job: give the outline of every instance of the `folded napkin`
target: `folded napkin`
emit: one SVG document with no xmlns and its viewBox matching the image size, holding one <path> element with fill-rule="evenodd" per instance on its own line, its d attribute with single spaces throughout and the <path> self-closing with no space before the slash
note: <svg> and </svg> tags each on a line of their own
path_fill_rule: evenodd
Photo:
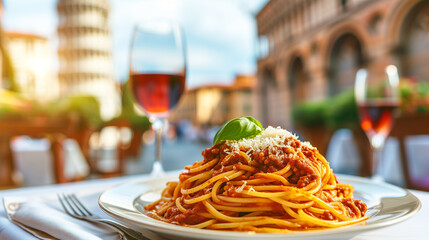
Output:
<svg viewBox="0 0 429 240">
<path fill-rule="evenodd" d="M 12 213 L 9 216 L 12 221 L 28 232 L 41 239 L 64 239 L 101 240 L 120 239 L 120 235 L 114 230 L 108 226 L 101 224 L 92 223 L 85 221 L 73 218 L 66 214 L 58 201 L 51 196 L 51 200 L 41 199 L 21 202 L 20 204 L 17 204 L 17 209 Z M 98 205 L 98 197 L 100 192 L 78 197 L 88 209 L 97 215 L 108 218 L 102 211 Z"/>
</svg>

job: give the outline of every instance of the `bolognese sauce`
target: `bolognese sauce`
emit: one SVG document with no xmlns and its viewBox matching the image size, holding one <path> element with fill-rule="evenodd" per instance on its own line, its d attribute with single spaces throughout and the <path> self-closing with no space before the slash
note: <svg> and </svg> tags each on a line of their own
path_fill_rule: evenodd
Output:
<svg viewBox="0 0 429 240">
<path fill-rule="evenodd" d="M 237 141 L 223 141 L 209 148 L 202 151 L 203 160 L 185 168 L 185 172 L 180 174 L 178 182 L 168 183 L 160 200 L 145 207 L 149 215 L 160 220 L 175 224 L 198 228 L 225 230 L 265 232 L 296 231 L 344 226 L 366 221 L 366 204 L 359 200 L 353 198 L 353 186 L 339 183 L 326 161 L 317 150 L 308 143 L 299 141 L 296 136 L 285 130 L 268 127 L 261 135 L 251 139 L 245 139 Z"/>
</svg>

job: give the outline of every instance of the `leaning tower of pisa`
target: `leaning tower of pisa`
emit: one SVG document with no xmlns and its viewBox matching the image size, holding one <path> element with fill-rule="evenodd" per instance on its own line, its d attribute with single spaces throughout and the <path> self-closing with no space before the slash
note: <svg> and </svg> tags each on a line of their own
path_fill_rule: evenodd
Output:
<svg viewBox="0 0 429 240">
<path fill-rule="evenodd" d="M 101 108 L 101 114 L 104 119 L 108 119 L 116 115 L 120 110 L 120 100 L 119 93 L 115 83 L 113 70 L 112 47 L 111 37 L 108 18 L 110 7 L 108 0 L 58 0 L 57 4 L 58 20 L 58 35 L 59 75 L 60 91 L 63 96 L 78 95 L 93 95 L 99 100 Z"/>
</svg>

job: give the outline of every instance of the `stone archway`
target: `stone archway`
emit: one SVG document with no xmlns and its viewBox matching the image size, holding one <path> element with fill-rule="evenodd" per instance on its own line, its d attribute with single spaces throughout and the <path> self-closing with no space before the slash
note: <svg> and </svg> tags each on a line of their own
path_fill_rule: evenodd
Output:
<svg viewBox="0 0 429 240">
<path fill-rule="evenodd" d="M 275 99 L 276 95 L 276 82 L 275 77 L 274 70 L 270 68 L 267 68 L 263 70 L 262 78 L 263 80 L 261 90 L 261 110 L 260 108 L 261 116 L 261 121 L 264 126 L 266 126 L 272 123 L 273 115 L 275 111 L 273 108 L 273 104 L 274 104 L 278 101 Z"/>
<path fill-rule="evenodd" d="M 423 0 L 418 3 L 409 11 L 400 27 L 399 47 L 400 51 L 397 52 L 399 59 L 401 74 L 408 77 L 415 77 L 416 79 L 429 82 L 429 68 L 426 66 L 429 61 L 429 0 Z"/>
<path fill-rule="evenodd" d="M 294 57 L 292 61 L 291 62 L 289 69 L 289 86 L 290 100 L 291 106 L 295 105 L 295 103 L 303 102 L 307 100 L 308 98 L 308 89 L 309 85 L 308 82 L 308 77 L 304 69 L 304 65 L 301 57 Z"/>
<path fill-rule="evenodd" d="M 364 63 L 363 49 L 360 41 L 354 34 L 350 33 L 345 33 L 338 37 L 332 46 L 331 51 L 329 56 L 328 75 L 328 84 L 329 96 L 335 95 L 345 90 L 352 88 L 353 86 L 356 72 Z"/>
</svg>

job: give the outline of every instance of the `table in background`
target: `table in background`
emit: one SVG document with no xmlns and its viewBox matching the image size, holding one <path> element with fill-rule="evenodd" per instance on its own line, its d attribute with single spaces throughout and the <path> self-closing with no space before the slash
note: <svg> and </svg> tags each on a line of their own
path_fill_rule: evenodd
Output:
<svg viewBox="0 0 429 240">
<path fill-rule="evenodd" d="M 58 121 L 50 121 L 45 118 L 36 118 L 32 119 L 18 118 L 16 119 L 0 119 L 0 126 L 0 186 L 12 186 L 18 184 L 16 177 L 15 178 L 16 170 L 15 163 L 10 144 L 14 137 L 21 136 L 23 135 L 38 138 L 45 138 L 49 139 L 51 146 L 51 151 L 53 158 L 53 166 L 56 183 L 63 183 L 68 181 L 65 176 L 64 171 L 64 150 L 63 143 L 66 137 L 76 132 L 77 123 L 74 119 L 62 119 Z"/>
</svg>

